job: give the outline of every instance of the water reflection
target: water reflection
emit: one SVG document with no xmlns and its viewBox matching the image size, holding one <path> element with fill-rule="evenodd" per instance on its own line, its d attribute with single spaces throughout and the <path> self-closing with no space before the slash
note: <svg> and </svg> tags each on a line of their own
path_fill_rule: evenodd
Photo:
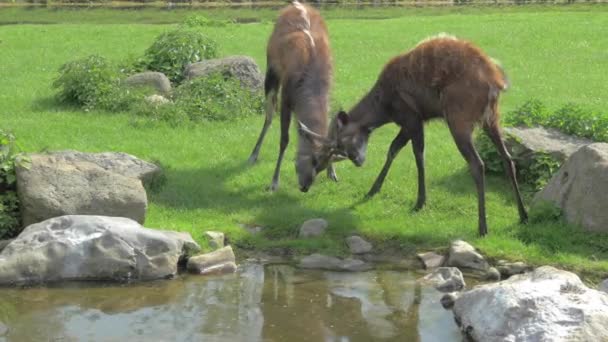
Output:
<svg viewBox="0 0 608 342">
<path fill-rule="evenodd" d="M 415 283 L 415 276 L 407 272 L 375 271 L 360 273 L 345 273 L 297 270 L 283 264 L 265 267 L 255 264 L 241 266 L 238 274 L 218 277 L 203 277 L 185 276 L 175 280 L 134 285 L 112 286 L 72 285 L 60 288 L 0 289 L 0 326 L 5 325 L 8 330 L 0 333 L 0 341 L 36 341 L 47 340 L 80 341 L 332 341 L 461 341 L 450 311 L 444 311 L 439 304 L 440 293 L 431 288 L 421 287 Z"/>
</svg>

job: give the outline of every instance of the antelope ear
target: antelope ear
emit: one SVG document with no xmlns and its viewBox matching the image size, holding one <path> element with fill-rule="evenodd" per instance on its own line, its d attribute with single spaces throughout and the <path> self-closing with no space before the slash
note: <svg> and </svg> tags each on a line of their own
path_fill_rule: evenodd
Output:
<svg viewBox="0 0 608 342">
<path fill-rule="evenodd" d="M 300 121 L 298 121 L 298 133 L 303 137 L 307 139 L 312 142 L 317 141 L 325 144 L 329 143 L 328 139 L 311 130 L 304 124 Z"/>
<path fill-rule="evenodd" d="M 340 129 L 347 125 L 349 121 L 349 119 L 348 115 L 345 111 L 341 111 L 337 114 L 336 118 L 337 128 Z"/>
</svg>

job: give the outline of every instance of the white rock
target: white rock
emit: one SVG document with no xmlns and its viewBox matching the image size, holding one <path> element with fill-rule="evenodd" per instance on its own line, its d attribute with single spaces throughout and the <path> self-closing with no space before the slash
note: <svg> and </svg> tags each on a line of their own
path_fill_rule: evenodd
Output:
<svg viewBox="0 0 608 342">
<path fill-rule="evenodd" d="M 231 273 L 236 271 L 235 256 L 231 246 L 226 246 L 210 253 L 194 256 L 188 259 L 187 268 L 189 272 L 202 275 L 214 273 Z"/>
<path fill-rule="evenodd" d="M 480 253 L 478 253 L 473 246 L 466 242 L 461 240 L 456 240 L 451 243 L 448 257 L 447 266 L 467 268 L 478 270 L 487 271 L 489 267 L 489 265 Z"/>
<path fill-rule="evenodd" d="M 371 269 L 373 266 L 361 260 L 349 258 L 343 259 L 317 254 L 312 254 L 301 259 L 297 267 L 311 269 L 319 269 L 343 271 L 363 271 Z"/>
<path fill-rule="evenodd" d="M 442 266 L 443 265 L 445 261 L 445 257 L 436 253 L 432 252 L 427 252 L 425 253 L 417 254 L 417 256 L 422 262 L 425 268 L 426 269 L 430 269 Z"/>
<path fill-rule="evenodd" d="M 223 232 L 211 231 L 205 231 L 204 234 L 205 237 L 209 243 L 210 247 L 214 249 L 216 249 L 224 247 L 225 240 L 225 236 Z"/>
<path fill-rule="evenodd" d="M 513 276 L 506 281 L 478 286 L 469 291 L 462 293 L 455 303 L 453 313 L 463 332 L 475 341 L 493 342 L 504 341 L 604 341 L 608 335 L 608 294 L 587 288 L 575 274 L 544 265 L 532 272 Z"/>
<path fill-rule="evenodd" d="M 422 282 L 430 284 L 434 286 L 438 290 L 444 292 L 448 292 L 459 291 L 463 289 L 466 285 L 463 276 L 461 272 L 458 268 L 454 267 L 440 267 L 435 269 L 430 273 L 421 279 Z"/>
</svg>

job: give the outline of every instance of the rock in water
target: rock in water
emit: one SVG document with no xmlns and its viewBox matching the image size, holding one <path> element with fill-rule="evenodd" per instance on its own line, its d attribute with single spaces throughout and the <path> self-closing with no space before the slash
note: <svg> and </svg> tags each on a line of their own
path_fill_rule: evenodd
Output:
<svg viewBox="0 0 608 342">
<path fill-rule="evenodd" d="M 544 265 L 529 273 L 513 276 L 507 280 L 496 283 L 482 285 L 461 294 L 454 304 L 453 313 L 463 332 L 474 341 L 494 342 L 511 341 L 605 341 L 608 336 L 608 294 L 586 287 L 575 274 Z"/>
<path fill-rule="evenodd" d="M 94 280 L 105 281 L 151 280 L 171 277 L 176 274 L 179 260 L 197 252 L 200 248 L 187 233 L 172 232 L 145 228 L 131 219 L 116 217 L 68 215 L 50 219 L 29 226 L 0 253 L 0 285 L 30 284 L 73 280 L 84 281 Z"/>
<path fill-rule="evenodd" d="M 235 256 L 231 246 L 226 246 L 215 251 L 208 253 L 192 257 L 188 259 L 187 268 L 189 272 L 202 275 L 224 273 L 232 273 L 236 271 Z"/>
</svg>

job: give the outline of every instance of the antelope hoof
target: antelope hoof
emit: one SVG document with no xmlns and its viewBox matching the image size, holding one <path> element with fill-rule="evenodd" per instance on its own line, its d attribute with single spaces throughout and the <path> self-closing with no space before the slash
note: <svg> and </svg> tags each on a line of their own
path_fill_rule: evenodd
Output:
<svg viewBox="0 0 608 342">
<path fill-rule="evenodd" d="M 340 181 L 339 180 L 339 179 L 336 174 L 335 171 L 331 172 L 332 171 L 328 171 L 328 178 L 333 181 L 336 182 Z"/>
</svg>

